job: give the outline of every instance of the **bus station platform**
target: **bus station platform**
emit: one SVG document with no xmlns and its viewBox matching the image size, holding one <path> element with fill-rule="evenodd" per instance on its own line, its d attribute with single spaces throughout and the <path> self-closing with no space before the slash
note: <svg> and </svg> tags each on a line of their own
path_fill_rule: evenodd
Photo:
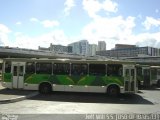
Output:
<svg viewBox="0 0 160 120">
<path fill-rule="evenodd" d="M 10 89 L 6 88 L 1 85 L 1 80 L 0 82 L 0 104 L 2 104 L 16 102 L 27 99 L 28 98 L 35 96 L 39 94 L 38 91 L 23 90 Z"/>
</svg>

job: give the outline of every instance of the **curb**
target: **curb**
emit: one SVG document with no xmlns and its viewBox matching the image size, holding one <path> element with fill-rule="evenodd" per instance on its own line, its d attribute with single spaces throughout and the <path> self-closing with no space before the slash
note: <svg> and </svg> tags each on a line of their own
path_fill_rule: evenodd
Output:
<svg viewBox="0 0 160 120">
<path fill-rule="evenodd" d="M 24 100 L 35 96 L 39 94 L 39 92 L 35 92 L 26 96 L 22 96 L 14 98 L 8 99 L 0 100 L 0 104 L 3 104 L 16 102 Z"/>
</svg>

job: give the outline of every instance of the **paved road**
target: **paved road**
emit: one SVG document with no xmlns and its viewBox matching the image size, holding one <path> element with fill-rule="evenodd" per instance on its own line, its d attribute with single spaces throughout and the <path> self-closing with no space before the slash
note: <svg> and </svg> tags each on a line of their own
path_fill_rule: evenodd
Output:
<svg viewBox="0 0 160 120">
<path fill-rule="evenodd" d="M 32 118 L 36 119 L 40 118 L 44 118 L 39 116 L 44 116 L 38 114 L 54 114 L 56 119 L 55 114 L 91 114 L 97 113 L 96 114 L 101 113 L 99 114 L 114 113 L 130 113 L 128 114 L 136 113 L 140 114 L 141 113 L 149 113 L 160 114 L 160 89 L 155 89 L 153 90 L 140 90 L 142 91 L 135 95 L 121 95 L 117 98 L 111 98 L 107 96 L 104 94 L 82 93 L 74 93 L 56 92 L 49 95 L 38 95 L 29 99 L 22 101 L 14 103 L 4 104 L 0 104 L 0 113 L 5 114 L 5 113 L 10 114 L 30 114 L 29 117 Z M 61 115 L 60 115 L 60 119 L 65 118 Z M 79 119 L 73 115 L 74 120 L 75 119 Z M 68 117 L 68 120 L 70 119 L 70 116 L 65 116 Z M 28 118 L 28 115 L 27 117 L 23 116 L 23 118 Z M 84 115 L 80 117 L 78 118 L 84 117 Z M 48 115 L 45 117 L 49 117 Z"/>
<path fill-rule="evenodd" d="M 40 94 L 36 91 L 23 90 L 9 89 L 8 89 L 2 86 L 0 81 L 0 104 L 4 103 L 5 105 L 5 103 L 14 102 L 20 101 L 30 97 L 32 97 L 38 94 Z"/>
</svg>

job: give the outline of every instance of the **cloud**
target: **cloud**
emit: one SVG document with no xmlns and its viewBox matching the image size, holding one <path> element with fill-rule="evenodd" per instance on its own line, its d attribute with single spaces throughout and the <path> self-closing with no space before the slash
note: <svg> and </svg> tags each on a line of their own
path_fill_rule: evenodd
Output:
<svg viewBox="0 0 160 120">
<path fill-rule="evenodd" d="M 83 28 L 82 32 L 82 36 L 90 41 L 90 43 L 96 43 L 100 40 L 104 40 L 109 45 L 108 47 L 109 49 L 113 47 L 115 43 L 120 42 L 129 42 L 128 39 L 128 37 L 132 35 L 133 28 L 135 27 L 135 18 L 130 16 L 125 19 L 121 16 L 116 16 L 118 17 L 108 18 L 99 18 L 95 19 L 90 23 Z M 133 41 L 131 42 L 130 40 L 130 43 L 133 43 Z"/>
<path fill-rule="evenodd" d="M 15 32 L 14 35 L 15 37 L 19 36 L 23 34 L 22 32 Z"/>
<path fill-rule="evenodd" d="M 31 22 L 35 22 L 39 23 L 45 27 L 46 28 L 52 27 L 59 26 L 60 23 L 58 21 L 54 20 L 45 20 L 41 21 L 36 18 L 31 18 L 30 20 Z"/>
<path fill-rule="evenodd" d="M 15 25 L 21 25 L 23 23 L 19 21 L 15 23 L 17 24 Z"/>
<path fill-rule="evenodd" d="M 30 21 L 33 22 L 38 22 L 40 21 L 36 18 L 30 18 Z"/>
<path fill-rule="evenodd" d="M 6 26 L 2 24 L 0 24 L 0 45 L 4 45 L 5 46 L 9 45 L 9 43 L 8 34 L 11 33 L 11 30 Z"/>
<path fill-rule="evenodd" d="M 99 17 L 98 12 L 101 12 L 99 11 L 103 10 L 107 13 L 105 14 L 109 13 L 114 12 L 114 13 L 118 11 L 118 4 L 114 2 L 111 0 L 106 0 L 102 2 L 101 2 L 98 0 L 83 0 L 83 4 L 82 2 L 83 6 L 83 8 L 86 12 L 87 10 L 88 15 L 92 18 L 96 18 Z"/>
<path fill-rule="evenodd" d="M 54 21 L 53 19 L 53 21 L 49 20 L 44 20 L 46 21 L 42 21 L 41 24 L 43 24 L 44 27 L 49 28 L 47 27 L 52 27 L 59 26 L 60 23 L 58 21 Z"/>
<path fill-rule="evenodd" d="M 146 30 L 150 30 L 152 28 L 150 27 L 156 26 L 154 27 L 159 27 L 160 25 L 160 19 L 156 19 L 152 17 L 149 17 L 147 16 L 145 21 L 142 23 L 144 26 Z"/>
<path fill-rule="evenodd" d="M 68 43 L 69 38 L 66 36 L 63 30 L 55 30 L 53 31 L 52 31 L 48 33 L 40 35 L 35 37 L 31 37 L 25 34 L 19 33 L 19 32 L 15 34 L 15 42 L 11 43 L 11 46 L 15 47 L 26 48 L 34 49 L 38 49 L 38 46 L 45 47 L 49 47 L 50 43 L 56 44 L 63 43 L 63 45 L 67 45 Z"/>
<path fill-rule="evenodd" d="M 68 16 L 69 15 L 71 10 L 75 5 L 75 0 L 66 0 L 64 4 L 65 7 L 64 12 L 65 16 Z"/>
<path fill-rule="evenodd" d="M 104 17 L 98 17 L 95 19 L 94 19 L 82 29 L 81 36 L 82 34 L 82 38 L 89 40 L 89 43 L 93 43 L 97 44 L 98 42 L 98 41 L 102 40 L 106 42 L 108 50 L 112 48 L 114 48 L 115 44 L 135 44 L 141 46 L 145 46 L 158 47 L 159 49 L 160 43 L 160 33 L 159 31 L 151 33 L 149 31 L 144 33 L 145 32 L 139 32 L 141 33 L 134 34 L 134 31 L 133 31 L 136 26 L 136 17 L 130 16 L 129 15 L 126 19 L 122 16 L 118 16 L 116 17 L 108 17 L 110 18 Z M 155 19 L 151 17 L 147 17 L 146 20 L 148 22 L 144 22 L 146 23 L 146 28 L 150 29 L 153 26 L 159 27 L 160 24 L 158 19 Z"/>
<path fill-rule="evenodd" d="M 11 31 L 8 27 L 2 24 L 0 24 L 0 32 L 3 33 L 10 33 Z"/>
<path fill-rule="evenodd" d="M 141 46 L 148 46 L 159 47 L 158 44 L 159 42 L 160 44 L 160 32 L 156 32 L 154 33 L 141 33 L 137 35 L 135 35 L 133 39 L 135 39 L 136 44 L 139 44 Z"/>
<path fill-rule="evenodd" d="M 102 3 L 102 7 L 105 11 L 112 12 L 117 12 L 118 10 L 117 6 L 118 8 L 118 4 L 114 2 L 111 0 L 106 0 Z"/>
<path fill-rule="evenodd" d="M 156 9 L 155 12 L 158 13 L 159 13 L 159 9 Z"/>
</svg>

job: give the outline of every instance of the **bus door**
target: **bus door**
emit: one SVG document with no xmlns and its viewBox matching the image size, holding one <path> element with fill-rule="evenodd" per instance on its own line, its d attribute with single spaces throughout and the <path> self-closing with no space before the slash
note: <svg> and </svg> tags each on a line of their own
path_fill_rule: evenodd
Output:
<svg viewBox="0 0 160 120">
<path fill-rule="evenodd" d="M 150 74 L 150 68 L 143 68 L 142 72 L 143 76 L 143 86 L 148 87 L 150 86 L 150 80 L 151 82 L 150 77 L 151 79 Z"/>
<path fill-rule="evenodd" d="M 24 77 L 25 67 L 25 63 L 23 62 L 13 62 L 12 65 L 12 76 L 13 74 L 12 81 L 12 86 L 13 88 L 22 89 L 24 84 Z"/>
<path fill-rule="evenodd" d="M 124 84 L 125 92 L 135 92 L 136 90 L 136 74 L 135 67 L 131 66 L 125 66 L 124 69 Z"/>
</svg>

